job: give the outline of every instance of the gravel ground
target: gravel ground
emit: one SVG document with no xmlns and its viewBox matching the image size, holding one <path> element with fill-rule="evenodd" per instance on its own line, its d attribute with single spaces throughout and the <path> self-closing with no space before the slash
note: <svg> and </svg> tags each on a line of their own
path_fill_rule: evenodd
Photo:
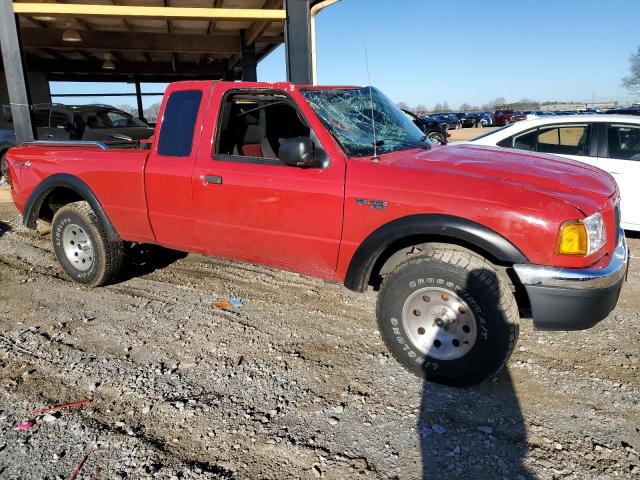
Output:
<svg viewBox="0 0 640 480">
<path fill-rule="evenodd" d="M 640 313 L 640 266 L 634 262 L 616 311 L 591 331 L 564 333 L 536 332 L 524 321 L 519 343 L 507 369 L 490 382 L 474 388 L 455 389 L 422 382 L 404 371 L 387 353 L 375 328 L 375 293 L 355 294 L 335 285 L 266 268 L 157 249 L 135 251 L 123 281 L 105 288 L 87 289 L 66 281 L 52 252 L 50 238 L 25 230 L 12 204 L 0 203 L 0 479 L 68 479 L 80 464 L 78 479 L 159 478 L 163 479 L 414 478 L 437 479 L 589 479 L 640 478 Z M 86 399 L 91 403 L 38 415 L 33 410 Z M 212 306 L 217 300 L 240 297 L 244 306 L 225 311 Z M 16 430 L 18 423 L 35 419 L 31 429 Z M 640 239 L 630 239 L 632 249 L 640 250 Z"/>
</svg>

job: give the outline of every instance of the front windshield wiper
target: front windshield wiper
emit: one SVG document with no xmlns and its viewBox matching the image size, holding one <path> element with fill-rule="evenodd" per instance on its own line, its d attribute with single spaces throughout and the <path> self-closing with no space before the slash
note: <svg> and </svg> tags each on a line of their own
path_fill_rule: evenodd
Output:
<svg viewBox="0 0 640 480">
<path fill-rule="evenodd" d="M 419 141 L 407 140 L 405 140 L 405 143 L 420 148 L 427 150 L 431 149 L 431 144 L 424 141 L 428 138 L 426 135 L 423 135 Z"/>
<path fill-rule="evenodd" d="M 431 144 L 423 141 L 427 139 L 426 135 L 419 140 L 402 140 L 396 144 L 399 147 L 405 147 L 407 146 L 415 148 L 421 148 L 427 150 L 431 149 Z M 385 140 L 378 140 L 370 145 L 375 145 L 376 148 L 381 147 L 385 145 Z M 397 148 L 392 148 L 392 151 L 397 151 Z"/>
</svg>

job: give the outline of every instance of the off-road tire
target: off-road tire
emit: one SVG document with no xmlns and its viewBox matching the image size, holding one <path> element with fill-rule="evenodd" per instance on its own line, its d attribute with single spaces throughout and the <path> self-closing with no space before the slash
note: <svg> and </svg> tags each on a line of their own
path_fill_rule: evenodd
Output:
<svg viewBox="0 0 640 480">
<path fill-rule="evenodd" d="M 115 280 L 122 266 L 124 255 L 123 242 L 119 239 L 110 241 L 106 235 L 105 227 L 87 202 L 80 201 L 65 205 L 56 211 L 52 223 L 52 237 L 53 247 L 59 262 L 69 277 L 75 281 L 93 287 L 104 285 Z M 70 225 L 74 225 L 89 239 L 93 254 L 91 266 L 86 270 L 82 270 L 73 265 L 65 252 L 63 241 L 63 233 Z"/>
<path fill-rule="evenodd" d="M 439 132 L 430 132 L 427 136 L 428 140 L 434 143 L 442 145 L 446 145 L 446 140 L 443 134 Z"/>
<path fill-rule="evenodd" d="M 409 259 L 399 265 L 384 278 L 378 295 L 377 314 L 379 330 L 386 345 L 393 355 L 407 370 L 430 381 L 453 386 L 470 386 L 492 378 L 507 362 L 517 342 L 519 313 L 514 296 L 506 279 L 498 273 L 490 262 L 473 252 L 456 246 L 427 248 L 419 255 Z M 469 306 L 476 324 L 476 336 L 470 350 L 459 359 L 444 360 L 431 357 L 419 349 L 406 331 L 402 310 L 414 292 L 433 287 L 450 291 Z"/>
</svg>

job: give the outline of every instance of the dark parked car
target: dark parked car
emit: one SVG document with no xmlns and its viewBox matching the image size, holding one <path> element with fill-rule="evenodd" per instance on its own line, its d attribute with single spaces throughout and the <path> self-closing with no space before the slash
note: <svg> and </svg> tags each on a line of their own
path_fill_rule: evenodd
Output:
<svg viewBox="0 0 640 480">
<path fill-rule="evenodd" d="M 635 115 L 640 116 L 640 108 L 628 108 L 624 109 L 613 109 L 600 112 L 598 113 L 613 114 Z"/>
<path fill-rule="evenodd" d="M 79 140 L 100 141 L 111 147 L 118 148 L 137 148 L 141 146 L 140 141 L 150 138 L 155 130 L 142 121 L 123 111 L 108 105 L 94 104 L 88 105 L 34 104 L 32 112 L 32 116 L 36 131 L 37 139 L 42 140 L 53 140 L 68 141 Z M 0 176 L 6 177 L 6 164 L 4 156 L 8 148 L 15 145 L 15 138 L 9 106 L 2 106 L 2 115 L 0 119 Z"/>
<path fill-rule="evenodd" d="M 442 145 L 446 145 L 448 134 L 444 125 L 440 122 L 427 117 L 420 117 L 409 111 L 403 109 L 403 111 L 412 121 L 419 128 L 424 132 L 429 140 L 433 143 Z"/>
<path fill-rule="evenodd" d="M 492 113 L 488 112 L 479 112 L 475 114 L 476 116 L 476 127 L 486 127 L 493 126 L 494 122 L 494 117 Z"/>
<path fill-rule="evenodd" d="M 9 148 L 15 145 L 15 135 L 13 129 L 11 113 L 9 105 L 2 105 L 0 112 L 0 181 L 3 177 L 6 178 L 6 167 L 7 169 L 5 158 L 6 153 Z"/>
<path fill-rule="evenodd" d="M 447 130 L 452 129 L 456 129 L 461 128 L 461 124 L 457 115 L 448 113 L 442 113 L 440 114 L 432 114 L 428 115 L 428 118 L 435 120 L 443 124 Z"/>
<path fill-rule="evenodd" d="M 38 140 L 81 140 L 100 141 L 110 146 L 122 148 L 137 148 L 139 140 L 146 139 L 153 135 L 154 130 L 142 121 L 123 111 L 110 106 L 97 104 L 68 106 L 60 104 L 36 104 L 33 108 L 33 120 L 36 128 Z"/>
<path fill-rule="evenodd" d="M 462 127 L 475 127 L 476 123 L 476 113 L 460 112 L 455 114 L 458 118 Z"/>
<path fill-rule="evenodd" d="M 487 127 L 493 125 L 493 115 L 487 112 L 467 112 L 457 114 L 460 119 L 462 127 Z"/>
</svg>

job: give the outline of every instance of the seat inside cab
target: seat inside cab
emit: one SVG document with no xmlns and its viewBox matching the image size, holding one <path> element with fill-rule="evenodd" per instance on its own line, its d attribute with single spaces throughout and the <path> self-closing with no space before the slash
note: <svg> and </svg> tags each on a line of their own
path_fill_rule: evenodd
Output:
<svg viewBox="0 0 640 480">
<path fill-rule="evenodd" d="M 240 93 L 228 93 L 223 100 L 218 135 L 217 154 L 241 157 L 260 158 L 278 160 L 280 145 L 286 138 L 303 137 L 310 137 L 310 130 L 294 105 L 285 94 L 272 93 Z"/>
</svg>

